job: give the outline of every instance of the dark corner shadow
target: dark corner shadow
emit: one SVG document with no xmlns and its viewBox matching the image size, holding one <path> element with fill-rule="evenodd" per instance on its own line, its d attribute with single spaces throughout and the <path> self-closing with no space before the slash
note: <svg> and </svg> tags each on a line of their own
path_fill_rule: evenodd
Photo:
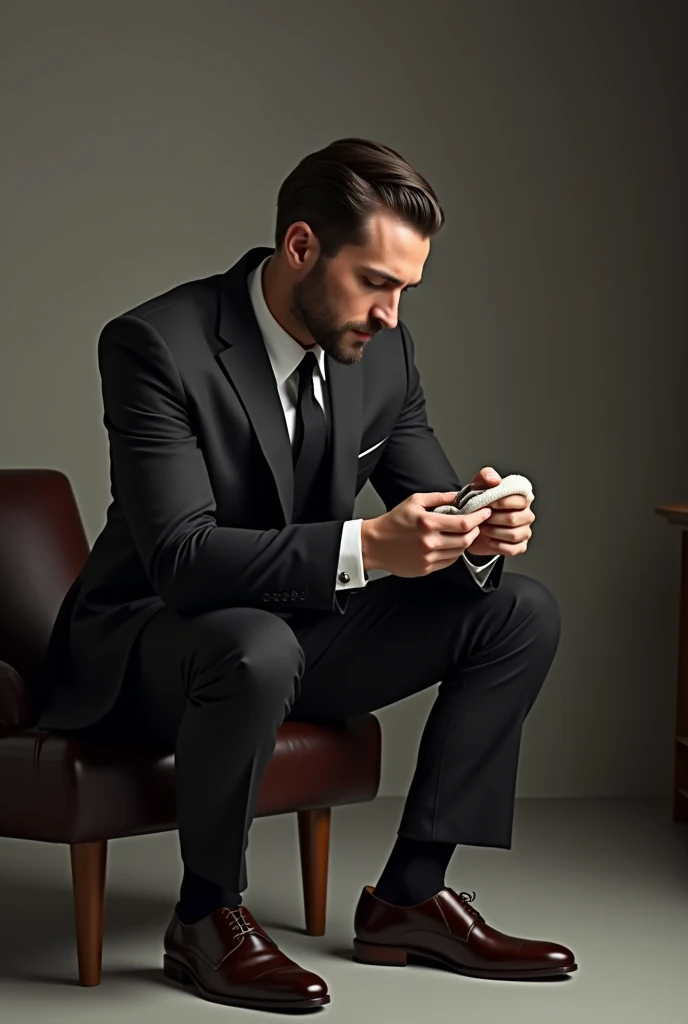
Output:
<svg viewBox="0 0 688 1024">
<path fill-rule="evenodd" d="M 688 822 L 682 822 L 672 821 L 670 826 L 673 834 L 688 856 Z"/>
</svg>

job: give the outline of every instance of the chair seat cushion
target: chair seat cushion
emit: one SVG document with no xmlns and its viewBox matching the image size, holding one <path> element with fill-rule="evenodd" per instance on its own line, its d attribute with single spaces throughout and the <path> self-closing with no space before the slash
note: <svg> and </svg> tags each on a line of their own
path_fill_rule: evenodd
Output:
<svg viewBox="0 0 688 1024">
<path fill-rule="evenodd" d="M 162 755 L 129 747 L 89 743 L 31 727 L 0 736 L 0 837 L 71 843 L 146 834 L 176 828 L 174 754 Z M 262 780 L 255 816 L 259 816 L 373 800 L 378 792 L 381 769 L 381 732 L 378 719 L 371 713 L 344 722 L 326 725 L 286 720 L 279 729 L 275 751 Z"/>
</svg>

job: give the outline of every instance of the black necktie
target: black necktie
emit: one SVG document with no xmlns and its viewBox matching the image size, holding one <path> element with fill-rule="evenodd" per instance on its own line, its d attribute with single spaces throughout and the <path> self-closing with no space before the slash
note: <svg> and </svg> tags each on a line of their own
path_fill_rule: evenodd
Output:
<svg viewBox="0 0 688 1024">
<path fill-rule="evenodd" d="M 317 361 L 314 352 L 307 352 L 298 367 L 299 383 L 295 436 L 292 450 L 294 463 L 294 500 L 292 522 L 308 521 L 305 508 L 317 518 L 322 506 L 324 479 L 322 472 L 325 468 L 324 459 L 327 448 L 327 426 L 324 412 L 314 395 L 313 374 Z"/>
</svg>

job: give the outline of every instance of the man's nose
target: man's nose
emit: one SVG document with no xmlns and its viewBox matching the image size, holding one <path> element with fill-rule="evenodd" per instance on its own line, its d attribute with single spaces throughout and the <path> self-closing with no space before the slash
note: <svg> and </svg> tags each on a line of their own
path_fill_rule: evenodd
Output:
<svg viewBox="0 0 688 1024">
<path fill-rule="evenodd" d="M 396 327 L 398 322 L 398 300 L 392 298 L 389 303 L 383 305 L 377 304 L 371 312 L 371 320 L 377 320 L 381 322 L 386 329 L 392 329 Z"/>
</svg>

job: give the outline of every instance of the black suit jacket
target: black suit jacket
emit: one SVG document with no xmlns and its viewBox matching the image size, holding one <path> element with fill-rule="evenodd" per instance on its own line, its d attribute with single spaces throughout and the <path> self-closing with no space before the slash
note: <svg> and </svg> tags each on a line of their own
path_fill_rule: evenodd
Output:
<svg viewBox="0 0 688 1024">
<path fill-rule="evenodd" d="M 333 465 L 328 519 L 321 523 L 292 524 L 293 474 L 290 440 L 271 364 L 254 315 L 246 276 L 273 250 L 255 247 L 224 274 L 183 284 L 108 322 L 99 338 L 98 357 L 111 467 L 111 499 L 105 525 L 61 607 L 50 640 L 39 701 L 42 707 L 38 725 L 47 728 L 79 728 L 99 720 L 116 700 L 134 639 L 148 619 L 166 604 L 184 618 L 225 606 L 256 606 L 284 616 L 343 614 L 352 594 L 334 589 L 343 522 L 353 517 L 355 497 L 369 478 L 388 510 L 415 492 L 460 490 L 461 483 L 429 425 L 411 337 L 403 323 L 370 341 L 360 362 L 346 366 L 326 357 Z M 461 559 L 440 573 L 447 581 L 480 591 Z M 486 584 L 485 593 L 498 587 L 505 559 L 499 558 Z"/>
</svg>

